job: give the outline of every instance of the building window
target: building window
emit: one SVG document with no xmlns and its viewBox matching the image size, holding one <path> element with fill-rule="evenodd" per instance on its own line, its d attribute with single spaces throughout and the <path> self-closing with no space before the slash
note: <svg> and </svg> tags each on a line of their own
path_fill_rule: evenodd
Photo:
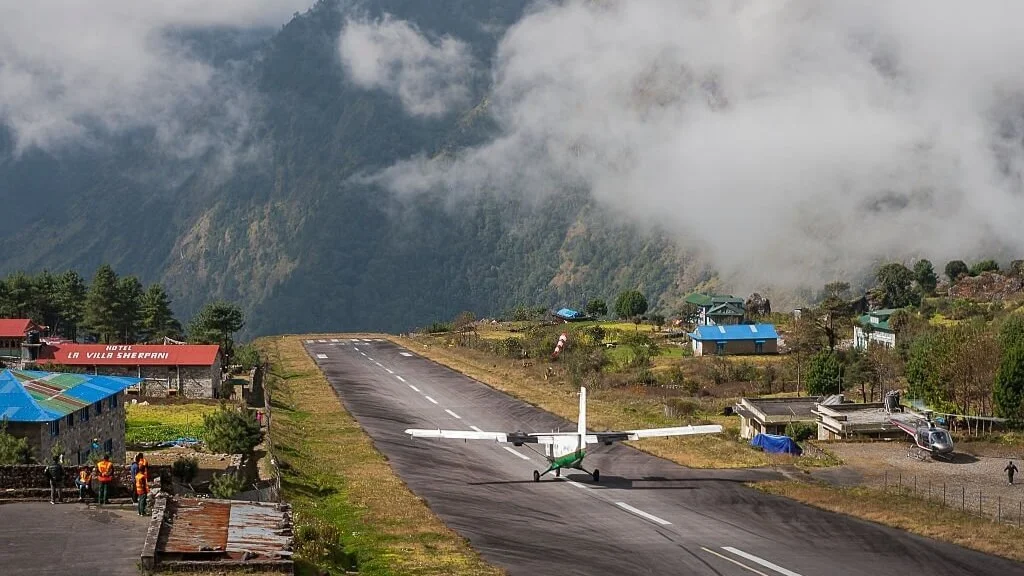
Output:
<svg viewBox="0 0 1024 576">
<path fill-rule="evenodd" d="M 107 454 L 111 454 L 113 450 L 113 446 L 112 439 L 107 439 L 104 443 L 104 453 Z"/>
<path fill-rule="evenodd" d="M 102 412 L 102 401 L 99 401 L 94 404 L 95 409 L 95 413 L 98 417 Z"/>
<path fill-rule="evenodd" d="M 60 431 L 60 419 L 51 421 L 50 420 L 49 426 L 50 436 L 55 437 L 59 435 Z"/>
<path fill-rule="evenodd" d="M 763 352 L 764 345 L 763 341 L 755 341 L 755 353 L 758 354 L 762 354 Z"/>
<path fill-rule="evenodd" d="M 725 352 L 726 343 L 724 342 L 716 342 L 716 354 L 724 354 Z"/>
<path fill-rule="evenodd" d="M 113 410 L 117 408 L 117 395 L 115 392 L 115 394 L 109 397 L 109 407 L 112 411 Z"/>
<path fill-rule="evenodd" d="M 89 408 L 88 407 L 81 409 L 79 412 L 79 421 L 85 423 L 83 422 L 87 422 L 89 419 Z"/>
<path fill-rule="evenodd" d="M 72 413 L 67 415 L 66 420 L 66 424 L 68 428 L 70 428 L 74 426 L 74 413 Z"/>
</svg>

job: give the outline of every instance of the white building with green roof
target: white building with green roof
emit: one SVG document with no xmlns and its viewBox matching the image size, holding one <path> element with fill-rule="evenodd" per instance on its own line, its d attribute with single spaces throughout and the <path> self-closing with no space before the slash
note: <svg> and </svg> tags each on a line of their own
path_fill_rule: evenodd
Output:
<svg viewBox="0 0 1024 576">
<path fill-rule="evenodd" d="M 853 330 L 854 347 L 862 350 L 867 348 L 870 342 L 874 342 L 890 348 L 896 347 L 895 332 L 890 325 L 889 321 L 891 316 L 898 310 L 894 309 L 881 309 L 859 316 Z"/>
</svg>

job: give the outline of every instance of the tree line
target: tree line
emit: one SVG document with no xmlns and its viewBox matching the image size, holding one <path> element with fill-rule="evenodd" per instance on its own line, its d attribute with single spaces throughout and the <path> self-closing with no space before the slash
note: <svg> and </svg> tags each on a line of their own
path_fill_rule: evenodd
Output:
<svg viewBox="0 0 1024 576">
<path fill-rule="evenodd" d="M 59 336 L 76 341 L 87 338 L 106 344 L 128 344 L 162 342 L 164 338 L 201 343 L 218 343 L 229 359 L 233 350 L 233 335 L 244 326 L 244 317 L 240 308 L 232 303 L 219 301 L 206 304 L 184 327 L 173 313 L 171 300 L 163 286 L 158 282 L 146 286 L 134 275 L 119 276 L 109 264 L 102 264 L 88 283 L 77 271 L 69 270 L 56 275 L 46 270 L 34 276 L 18 270 L 0 280 L 0 318 L 27 318 L 39 325 L 48 327 L 50 335 Z"/>
<path fill-rule="evenodd" d="M 888 263 L 878 267 L 874 286 L 860 299 L 851 299 L 849 283 L 835 282 L 825 285 L 820 303 L 797 319 L 784 340 L 797 357 L 805 359 L 803 375 L 807 393 L 817 395 L 855 391 L 866 401 L 880 398 L 885 391 L 905 386 L 908 397 L 921 399 L 937 411 L 962 415 L 1003 417 L 1018 425 L 1024 423 L 1024 313 L 1006 309 L 1002 303 L 961 302 L 935 297 L 938 278 L 930 262 L 921 259 L 911 269 L 901 263 Z M 841 350 L 838 344 L 851 333 L 858 315 L 879 308 L 895 309 L 888 322 L 895 336 L 896 347 L 890 349 L 871 340 L 866 348 Z M 985 272 L 999 272 L 998 263 L 987 259 L 970 267 L 957 259 L 947 264 L 944 270 L 951 282 Z M 933 314 L 952 311 L 955 321 L 931 322 Z M 1024 275 L 1023 261 L 1014 261 L 1005 274 Z"/>
</svg>

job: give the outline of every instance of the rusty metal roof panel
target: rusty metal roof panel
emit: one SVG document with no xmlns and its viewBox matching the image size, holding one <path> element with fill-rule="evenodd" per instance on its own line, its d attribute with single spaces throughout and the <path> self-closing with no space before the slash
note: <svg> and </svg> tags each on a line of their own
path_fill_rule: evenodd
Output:
<svg viewBox="0 0 1024 576">
<path fill-rule="evenodd" d="M 219 551 L 223 554 L 226 549 L 228 536 L 228 527 L 231 507 L 230 503 L 196 499 L 175 499 L 170 505 L 170 525 L 166 538 L 158 544 L 158 551 L 167 554 L 190 554 Z"/>
<path fill-rule="evenodd" d="M 196 559 L 240 559 L 247 551 L 249 558 L 277 559 L 290 557 L 291 523 L 287 513 L 274 504 L 266 504 L 235 501 L 204 499 L 175 499 L 169 505 L 169 518 L 165 536 L 158 541 L 157 552 L 162 555 Z"/>
</svg>

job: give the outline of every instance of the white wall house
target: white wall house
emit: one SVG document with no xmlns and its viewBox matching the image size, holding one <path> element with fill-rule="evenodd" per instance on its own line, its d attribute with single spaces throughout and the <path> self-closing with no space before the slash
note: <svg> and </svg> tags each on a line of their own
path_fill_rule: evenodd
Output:
<svg viewBox="0 0 1024 576">
<path fill-rule="evenodd" d="M 895 347 L 896 342 L 895 333 L 888 322 L 895 309 L 886 309 L 873 311 L 859 317 L 858 322 L 853 328 L 854 347 L 863 350 L 872 342 L 891 348 Z"/>
</svg>

